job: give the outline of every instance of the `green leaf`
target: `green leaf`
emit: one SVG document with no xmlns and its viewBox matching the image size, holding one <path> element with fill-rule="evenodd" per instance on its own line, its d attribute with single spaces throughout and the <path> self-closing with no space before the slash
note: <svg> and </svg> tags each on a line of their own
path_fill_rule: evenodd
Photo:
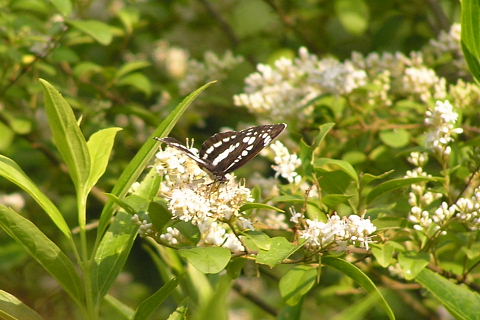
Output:
<svg viewBox="0 0 480 320">
<path fill-rule="evenodd" d="M 270 250 L 271 246 L 271 238 L 266 234 L 262 232 L 258 231 L 248 231 L 243 234 L 243 238 L 242 241 L 244 241 L 248 249 L 252 251 L 265 250 Z"/>
<path fill-rule="evenodd" d="M 0 226 L 9 236 L 22 245 L 25 250 L 48 272 L 61 284 L 64 289 L 79 305 L 83 303 L 82 283 L 74 265 L 71 261 L 61 250 L 57 245 L 53 242 L 32 223 L 13 210 L 4 206 L 0 206 Z"/>
<path fill-rule="evenodd" d="M 300 245 L 298 246 L 293 244 L 283 237 L 275 237 L 270 239 L 270 250 L 260 250 L 257 256 L 256 261 L 258 263 L 267 265 L 271 268 L 281 263 L 285 259 L 287 258 L 302 246 Z"/>
<path fill-rule="evenodd" d="M 319 158 L 315 160 L 314 165 L 316 169 L 320 169 L 329 172 L 338 170 L 338 169 L 342 171 L 351 177 L 356 183 L 358 186 L 359 180 L 358 176 L 352 165 L 346 161 L 326 158 Z"/>
<path fill-rule="evenodd" d="M 347 203 L 350 198 L 352 198 L 352 196 L 350 195 L 336 194 L 329 194 L 323 197 L 322 196 L 321 202 L 323 203 L 330 208 L 336 208 L 339 204 L 346 203 Z"/>
<path fill-rule="evenodd" d="M 11 144 L 15 135 L 13 130 L 2 122 L 0 120 L 0 135 L 3 139 L 0 139 L 0 150 L 4 150 L 8 148 Z"/>
<path fill-rule="evenodd" d="M 187 313 L 188 309 L 186 305 L 180 305 L 174 312 L 170 314 L 167 320 L 187 320 Z"/>
<path fill-rule="evenodd" d="M 112 194 L 106 193 L 106 196 L 113 201 L 120 207 L 125 210 L 128 214 L 133 215 L 137 213 L 137 212 L 128 202 L 118 198 L 118 197 Z"/>
<path fill-rule="evenodd" d="M 368 173 L 363 174 L 361 178 L 363 182 L 363 183 L 367 184 L 373 181 L 377 180 L 382 179 L 394 172 L 394 170 L 390 170 L 388 171 L 383 173 L 379 175 L 375 175 Z"/>
<path fill-rule="evenodd" d="M 478 0 L 462 0 L 461 25 L 461 42 L 463 51 L 470 70 L 477 81 L 480 81 L 480 27 L 478 22 L 478 18 L 480 14 L 480 5 Z"/>
<path fill-rule="evenodd" d="M 410 134 L 407 130 L 401 129 L 394 129 L 396 130 L 391 130 L 381 131 L 379 135 L 380 139 L 387 145 L 394 148 L 398 148 L 406 146 L 409 143 L 410 139 Z"/>
<path fill-rule="evenodd" d="M 103 45 L 108 45 L 111 43 L 113 36 L 113 28 L 105 23 L 95 20 L 67 20 L 66 22 L 71 25 L 75 28 L 84 33 L 90 36 L 98 42 Z"/>
<path fill-rule="evenodd" d="M 50 0 L 50 1 L 63 16 L 69 16 L 71 13 L 72 9 L 72 5 L 70 0 Z"/>
<path fill-rule="evenodd" d="M 335 11 L 340 21 L 345 29 L 349 32 L 356 35 L 362 35 L 366 31 L 368 27 L 369 17 L 369 8 L 363 0 L 338 0 L 334 2 L 335 4 Z"/>
<path fill-rule="evenodd" d="M 44 319 L 35 311 L 14 296 L 5 291 L 0 290 L 0 318 L 10 320 L 40 320 Z"/>
<path fill-rule="evenodd" d="M 108 291 L 116 278 L 122 269 L 125 263 L 132 246 L 138 230 L 138 226 L 133 223 L 129 214 L 122 212 L 118 212 L 108 230 L 103 237 L 95 254 L 93 261 L 92 275 L 93 285 L 93 292 L 97 295 L 97 299 L 101 299 Z"/>
<path fill-rule="evenodd" d="M 135 61 L 124 64 L 120 68 L 116 71 L 115 76 L 116 79 L 119 79 L 128 74 L 134 71 L 148 67 L 151 65 L 148 61 Z"/>
<path fill-rule="evenodd" d="M 354 280 L 368 292 L 376 295 L 379 297 L 381 306 L 385 311 L 390 319 L 395 319 L 394 313 L 380 291 L 375 285 L 371 279 L 356 266 L 344 260 L 338 258 L 330 257 L 322 257 L 322 263 L 329 266 L 334 268 L 348 276 Z"/>
<path fill-rule="evenodd" d="M 231 291 L 232 279 L 228 275 L 224 275 L 220 277 L 220 278 L 216 286 L 211 294 L 207 296 L 205 300 L 200 303 L 200 306 L 192 319 L 197 320 L 203 320 L 207 319 L 212 320 L 225 320 L 229 318 L 228 315 L 229 311 L 228 304 L 228 297 Z"/>
<path fill-rule="evenodd" d="M 138 195 L 147 200 L 151 201 L 157 196 L 160 186 L 162 179 L 158 172 L 156 168 L 152 166 L 152 167 L 144 177 L 140 184 L 137 190 L 133 194 Z"/>
<path fill-rule="evenodd" d="M 273 206 L 261 203 L 255 203 L 251 202 L 253 203 L 248 203 L 241 206 L 239 210 L 239 212 L 241 212 L 254 209 L 266 209 L 273 210 L 277 212 L 281 212 L 281 213 L 285 212 L 284 210 L 277 208 Z"/>
<path fill-rule="evenodd" d="M 182 249 L 178 250 L 179 255 L 186 259 L 189 262 L 197 269 L 203 273 L 217 273 L 223 270 L 227 265 L 230 260 L 231 256 L 230 250 L 222 247 L 195 247 L 197 248 L 186 249 Z"/>
<path fill-rule="evenodd" d="M 395 251 L 395 248 L 391 243 L 387 242 L 383 244 L 373 244 L 371 250 L 377 261 L 381 266 L 385 268 L 387 267 L 394 262 L 393 255 Z"/>
<path fill-rule="evenodd" d="M 171 221 L 172 215 L 171 213 L 164 202 L 151 202 L 148 209 L 148 212 L 151 219 L 152 223 L 156 230 L 161 231 L 162 231 L 164 227 L 167 223 Z"/>
<path fill-rule="evenodd" d="M 335 123 L 324 123 L 326 124 L 322 124 L 319 128 L 319 132 L 315 138 L 311 146 L 313 153 L 315 153 L 321 144 L 328 133 L 335 125 Z"/>
<path fill-rule="evenodd" d="M 40 79 L 45 95 L 45 105 L 49 123 L 51 129 L 55 144 L 63 159 L 67 165 L 72 179 L 76 187 L 77 192 L 82 192 L 83 196 L 84 186 L 88 179 L 91 165 L 89 153 L 85 139 L 78 125 L 71 107 L 58 91 L 53 86 L 43 79 Z"/>
<path fill-rule="evenodd" d="M 471 319 L 480 319 L 480 314 L 478 308 L 480 305 L 480 296 L 478 293 L 474 292 L 463 286 L 455 284 L 454 283 L 435 273 L 428 269 L 423 269 L 417 276 L 415 280 L 423 286 L 439 301 L 448 309 L 455 318 L 464 320 Z"/>
<path fill-rule="evenodd" d="M 317 274 L 316 268 L 310 266 L 302 265 L 298 265 L 289 270 L 280 280 L 279 285 L 280 293 L 283 299 L 287 304 L 292 306 L 297 304 L 300 302 L 304 295 L 308 293 L 315 283 Z"/>
<path fill-rule="evenodd" d="M 376 186 L 368 193 L 367 198 L 367 203 L 371 203 L 375 198 L 385 193 L 402 188 L 403 187 L 418 183 L 432 181 L 437 181 L 439 178 L 427 177 L 414 177 L 410 178 L 399 178 L 390 180 L 380 184 Z"/>
<path fill-rule="evenodd" d="M 149 297 L 141 302 L 136 310 L 134 315 L 132 319 L 135 320 L 144 320 L 148 319 L 157 308 L 159 308 L 162 303 L 173 293 L 179 282 L 177 278 L 173 278 L 163 285 L 162 287 Z"/>
<path fill-rule="evenodd" d="M 152 86 L 150 80 L 144 75 L 140 73 L 132 73 L 124 76 L 116 82 L 117 87 L 118 86 L 130 86 L 142 92 L 147 96 L 150 96 L 152 92 Z"/>
<path fill-rule="evenodd" d="M 120 316 L 124 318 L 121 319 L 115 318 L 117 320 L 124 320 L 122 319 L 128 320 L 132 319 L 133 316 L 135 311 L 125 304 L 120 301 L 116 298 L 108 294 L 104 296 L 104 301 L 110 305 L 115 311 L 119 313 Z M 109 316 L 111 316 L 110 313 Z"/>
<path fill-rule="evenodd" d="M 135 182 L 153 156 L 157 151 L 157 145 L 160 143 L 153 139 L 153 137 L 157 136 L 161 138 L 166 136 L 172 129 L 191 103 L 195 100 L 198 95 L 215 82 L 215 80 L 206 84 L 190 94 L 164 119 L 147 141 L 137 153 L 124 170 L 120 176 L 111 193 L 121 198 L 126 194 L 133 182 Z M 109 223 L 114 211 L 114 201 L 109 201 L 104 207 L 102 211 L 99 223 L 96 242 L 97 246 Z"/>
<path fill-rule="evenodd" d="M 85 192 L 89 192 L 93 186 L 97 183 L 99 179 L 104 173 L 106 169 L 113 146 L 114 140 L 116 135 L 118 131 L 123 129 L 114 127 L 97 131 L 97 132 L 91 135 L 87 143 L 87 147 L 89 151 L 91 168 L 90 168 L 88 180 L 86 184 L 86 188 Z"/>
<path fill-rule="evenodd" d="M 401 252 L 398 256 L 398 262 L 404 274 L 406 280 L 411 280 L 415 278 L 428 264 L 430 260 L 428 255 L 430 254 L 422 252 L 423 253 L 417 252 Z"/>
<path fill-rule="evenodd" d="M 28 193 L 47 214 L 54 223 L 68 239 L 72 239 L 72 234 L 64 218 L 58 209 L 45 194 L 40 191 L 36 185 L 32 182 L 24 171 L 12 160 L 4 156 L 0 155 L 0 175 L 18 186 Z"/>
</svg>

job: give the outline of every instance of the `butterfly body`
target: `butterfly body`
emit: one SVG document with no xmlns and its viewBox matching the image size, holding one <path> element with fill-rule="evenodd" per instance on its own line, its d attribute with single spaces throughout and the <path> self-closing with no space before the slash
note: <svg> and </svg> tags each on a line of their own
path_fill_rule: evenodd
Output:
<svg viewBox="0 0 480 320">
<path fill-rule="evenodd" d="M 180 150 L 197 163 L 201 168 L 212 176 L 216 181 L 223 182 L 227 181 L 226 174 L 230 173 L 239 168 L 255 157 L 261 150 L 269 145 L 288 125 L 281 123 L 279 124 L 265 125 L 253 127 L 239 131 L 230 131 L 218 133 L 207 139 L 203 144 L 198 155 L 194 153 L 175 139 L 169 137 L 156 139 L 165 143 L 169 146 Z"/>
</svg>

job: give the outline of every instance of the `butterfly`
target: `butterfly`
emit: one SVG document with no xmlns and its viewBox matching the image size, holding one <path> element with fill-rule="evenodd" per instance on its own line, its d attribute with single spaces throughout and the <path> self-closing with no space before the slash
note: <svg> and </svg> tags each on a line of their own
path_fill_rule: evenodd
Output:
<svg viewBox="0 0 480 320">
<path fill-rule="evenodd" d="M 155 137 L 155 139 L 164 143 L 183 152 L 194 161 L 216 181 L 223 182 L 227 181 L 226 175 L 241 167 L 256 156 L 259 152 L 270 144 L 288 125 L 281 123 L 279 124 L 264 125 L 252 127 L 239 131 L 228 131 L 215 134 L 206 140 L 203 144 L 198 155 L 194 153 L 175 139 L 170 137 L 161 138 Z"/>
</svg>

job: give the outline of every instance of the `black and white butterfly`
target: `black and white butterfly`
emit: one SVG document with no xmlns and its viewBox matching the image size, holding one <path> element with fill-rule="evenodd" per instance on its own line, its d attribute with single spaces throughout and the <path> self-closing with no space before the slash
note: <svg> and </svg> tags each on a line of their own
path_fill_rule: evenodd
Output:
<svg viewBox="0 0 480 320">
<path fill-rule="evenodd" d="M 203 144 L 198 155 L 194 153 L 175 139 L 170 137 L 162 138 L 154 138 L 165 143 L 169 146 L 181 150 L 189 157 L 195 161 L 201 168 L 212 176 L 216 181 L 221 182 L 227 181 L 226 174 L 230 173 L 244 165 L 272 142 L 288 125 L 281 123 L 279 124 L 265 125 L 252 127 L 241 131 L 228 131 L 215 134 L 206 140 Z"/>
</svg>

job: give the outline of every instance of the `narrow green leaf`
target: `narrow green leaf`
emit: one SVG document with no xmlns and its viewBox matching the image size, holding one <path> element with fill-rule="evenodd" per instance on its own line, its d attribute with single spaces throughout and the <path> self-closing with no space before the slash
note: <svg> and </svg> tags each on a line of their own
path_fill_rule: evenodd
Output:
<svg viewBox="0 0 480 320">
<path fill-rule="evenodd" d="M 116 196 L 112 194 L 106 193 L 107 197 L 111 200 L 115 202 L 117 205 L 123 209 L 132 216 L 138 212 L 126 201 L 121 199 L 120 199 Z"/>
<path fill-rule="evenodd" d="M 116 79 L 119 79 L 128 74 L 134 71 L 148 67 L 151 65 L 148 61 L 132 61 L 134 62 L 130 62 L 123 65 L 116 71 L 115 76 Z"/>
<path fill-rule="evenodd" d="M 241 212 L 253 209 L 267 209 L 272 210 L 283 213 L 284 212 L 286 212 L 284 210 L 277 208 L 273 206 L 261 203 L 255 203 L 251 202 L 253 203 L 248 203 L 241 206 L 239 210 L 239 212 Z"/>
<path fill-rule="evenodd" d="M 392 173 L 394 172 L 394 170 L 390 170 L 388 171 L 378 175 L 375 175 L 368 173 L 363 174 L 361 177 L 363 183 L 367 184 L 373 181 L 385 178 L 386 177 Z"/>
<path fill-rule="evenodd" d="M 132 73 L 124 76 L 116 82 L 117 87 L 118 86 L 129 86 L 138 90 L 144 93 L 146 96 L 150 96 L 152 92 L 152 86 L 150 81 L 144 74 L 140 73 L 136 72 L 138 73 Z"/>
<path fill-rule="evenodd" d="M 258 263 L 267 265 L 271 268 L 279 264 L 285 259 L 289 257 L 292 254 L 301 247 L 293 244 L 283 237 L 275 237 L 270 240 L 271 242 L 269 250 L 260 250 L 257 256 L 256 261 Z"/>
<path fill-rule="evenodd" d="M 455 284 L 447 279 L 435 273 L 428 269 L 423 269 L 417 276 L 415 280 L 423 286 L 450 311 L 455 318 L 465 320 L 476 319 L 480 319 L 480 315 L 478 307 L 480 306 L 480 296 L 478 293 L 471 291 L 464 286 Z"/>
<path fill-rule="evenodd" d="M 195 100 L 198 95 L 215 82 L 215 80 L 206 84 L 190 94 L 164 119 L 151 136 L 143 146 L 137 153 L 122 173 L 111 193 L 121 198 L 127 193 L 132 183 L 136 181 L 152 157 L 157 151 L 156 146 L 160 143 L 152 139 L 155 137 L 165 137 L 172 129 L 191 103 Z M 108 201 L 101 213 L 97 235 L 96 244 L 98 244 L 109 223 L 114 211 L 114 201 Z"/>
<path fill-rule="evenodd" d="M 112 223 L 102 239 L 94 257 L 93 264 L 92 278 L 93 282 L 93 290 L 97 295 L 97 299 L 101 299 L 108 291 L 123 267 L 130 251 L 137 233 L 138 227 L 131 220 L 131 215 L 120 211 L 115 217 Z"/>
<path fill-rule="evenodd" d="M 66 22 L 71 25 L 75 28 L 84 33 L 90 36 L 98 42 L 103 45 L 108 45 L 111 43 L 113 36 L 113 28 L 106 24 L 102 22 L 95 20 L 67 20 Z"/>
<path fill-rule="evenodd" d="M 54 223 L 68 239 L 72 239 L 72 234 L 64 218 L 58 209 L 45 194 L 40 191 L 36 185 L 32 182 L 24 171 L 12 160 L 4 156 L 0 155 L 0 175 L 18 186 L 28 193 L 47 214 Z"/>
<path fill-rule="evenodd" d="M 104 296 L 104 301 L 110 305 L 117 312 L 118 312 L 122 319 L 121 319 L 114 318 L 117 320 L 123 320 L 123 319 L 128 320 L 132 319 L 133 316 L 135 311 L 125 304 L 120 301 L 116 298 L 108 294 Z"/>
<path fill-rule="evenodd" d="M 356 266 L 344 260 L 338 258 L 330 257 L 322 257 L 322 263 L 329 266 L 334 268 L 343 273 L 351 278 L 364 288 L 368 292 L 373 293 L 379 296 L 381 305 L 387 314 L 390 319 L 395 319 L 394 313 L 385 299 L 379 290 L 368 276 L 364 273 Z"/>
<path fill-rule="evenodd" d="M 5 291 L 0 290 L 0 319 L 17 320 L 40 320 L 44 319 L 35 311 L 14 296 Z"/>
<path fill-rule="evenodd" d="M 85 192 L 89 192 L 93 186 L 97 183 L 99 179 L 104 173 L 106 169 L 112 149 L 115 137 L 118 131 L 123 129 L 114 127 L 97 131 L 97 132 L 91 135 L 87 143 L 87 147 L 89 151 L 91 168 L 90 168 L 88 180 L 86 184 L 86 188 Z"/>
<path fill-rule="evenodd" d="M 213 291 L 201 304 L 198 311 L 193 318 L 195 320 L 203 320 L 207 319 L 212 320 L 224 320 L 228 319 L 229 305 L 227 300 L 230 292 L 231 292 L 232 280 L 228 275 L 223 275 L 217 283 L 217 284 Z"/>
<path fill-rule="evenodd" d="M 54 140 L 56 146 L 69 169 L 70 174 L 78 192 L 82 191 L 89 176 L 90 164 L 90 158 L 86 142 L 84 137 L 80 130 L 73 112 L 69 104 L 55 88 L 45 80 L 40 79 L 45 95 L 45 105 L 48 119 Z"/>
<path fill-rule="evenodd" d="M 50 1 L 63 16 L 69 16 L 71 13 L 72 9 L 72 5 L 70 0 L 50 0 Z"/>
<path fill-rule="evenodd" d="M 356 183 L 358 186 L 359 180 L 357 173 L 351 164 L 345 161 L 341 160 L 325 158 L 317 158 L 319 159 L 315 159 L 314 164 L 315 168 L 324 170 L 328 172 L 338 170 L 338 169 L 344 172 L 352 178 Z"/>
<path fill-rule="evenodd" d="M 461 39 L 462 47 L 466 60 L 473 75 L 476 80 L 480 82 L 480 26 L 478 22 L 478 18 L 480 14 L 480 3 L 476 0 L 462 0 L 461 25 Z"/>
<path fill-rule="evenodd" d="M 379 296 L 371 292 L 370 294 L 354 303 L 354 304 L 348 307 L 335 315 L 331 320 L 361 320 L 368 319 L 368 312 L 379 303 Z"/>
<path fill-rule="evenodd" d="M 417 183 L 431 181 L 435 181 L 439 179 L 431 177 L 413 177 L 411 178 L 399 178 L 390 180 L 380 184 L 376 186 L 368 193 L 367 198 L 367 203 L 371 203 L 375 198 L 385 193 L 405 187 Z"/>
<path fill-rule="evenodd" d="M 404 274 L 406 280 L 411 280 L 415 278 L 428 264 L 430 260 L 428 253 L 410 252 L 401 252 L 398 256 L 398 261 L 401 268 Z"/>
<path fill-rule="evenodd" d="M 160 307 L 161 304 L 173 293 L 179 282 L 177 278 L 173 278 L 163 285 L 162 287 L 149 297 L 140 303 L 132 319 L 135 320 L 144 320 L 148 319 L 155 310 Z"/>
<path fill-rule="evenodd" d="M 318 148 L 325 138 L 328 133 L 335 125 L 335 123 L 324 123 L 326 124 L 322 124 L 319 128 L 319 132 L 315 138 L 313 142 L 311 147 L 314 153 L 316 152 Z"/>
<path fill-rule="evenodd" d="M 211 273 L 215 274 L 223 270 L 227 265 L 230 260 L 231 256 L 230 250 L 222 247 L 195 247 L 197 248 L 186 249 L 182 249 L 178 250 L 179 255 L 186 259 L 192 264 L 195 268 L 204 273 Z"/>
<path fill-rule="evenodd" d="M 57 280 L 61 284 L 64 289 L 77 303 L 82 304 L 82 286 L 80 278 L 76 271 L 74 264 L 71 261 L 61 250 L 57 245 L 53 242 L 32 223 L 13 210 L 4 206 L 0 206 L 0 227 L 11 237 L 23 246 L 25 250 Z"/>
<path fill-rule="evenodd" d="M 304 295 L 308 293 L 315 283 L 317 275 L 317 271 L 314 267 L 303 265 L 298 265 L 289 270 L 280 280 L 279 285 L 280 294 L 287 305 L 294 306 L 300 302 Z"/>
</svg>

